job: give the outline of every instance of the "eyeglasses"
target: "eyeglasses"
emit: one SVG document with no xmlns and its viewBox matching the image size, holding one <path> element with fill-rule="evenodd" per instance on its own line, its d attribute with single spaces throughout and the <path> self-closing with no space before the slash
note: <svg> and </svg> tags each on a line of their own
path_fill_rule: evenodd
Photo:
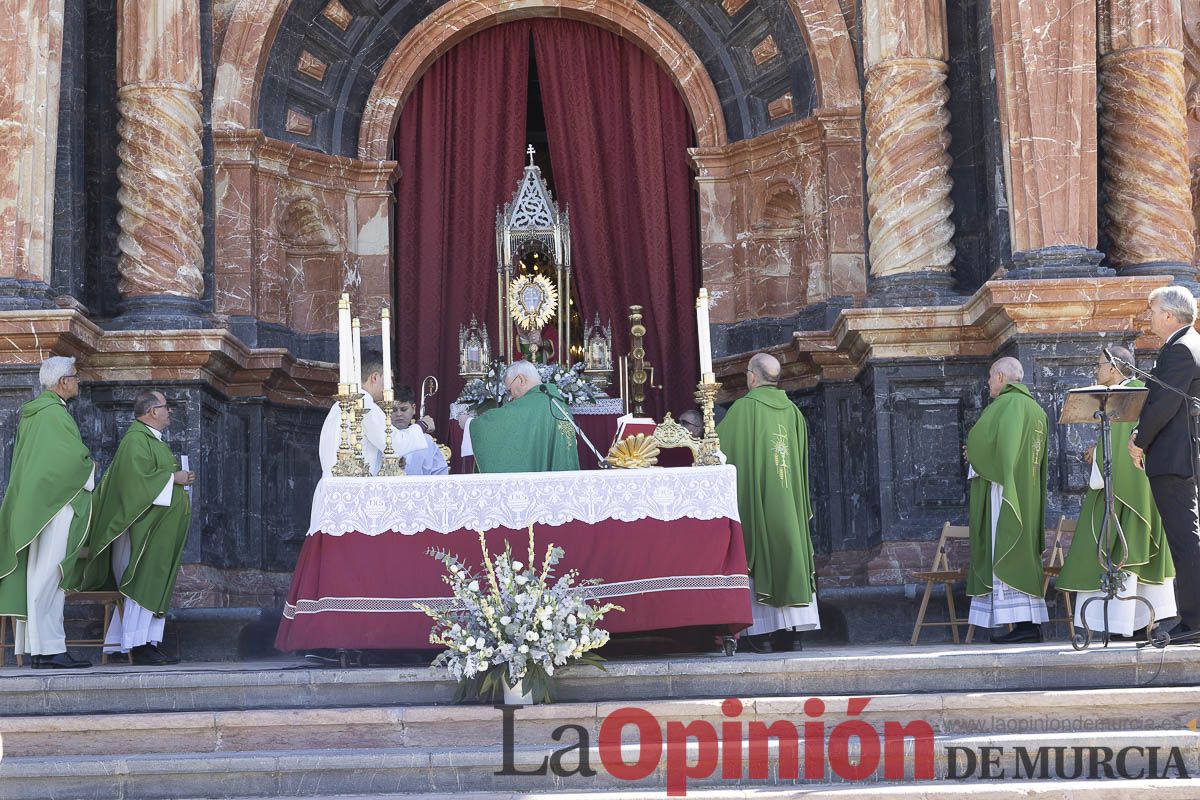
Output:
<svg viewBox="0 0 1200 800">
<path fill-rule="evenodd" d="M 169 405 L 165 404 L 158 405 L 152 406 L 146 411 L 151 411 L 163 408 L 169 409 Z"/>
<path fill-rule="evenodd" d="M 78 380 L 80 376 L 76 373 L 72 374 L 69 374 L 62 377 L 63 380 L 67 379 L 71 379 Z"/>
</svg>

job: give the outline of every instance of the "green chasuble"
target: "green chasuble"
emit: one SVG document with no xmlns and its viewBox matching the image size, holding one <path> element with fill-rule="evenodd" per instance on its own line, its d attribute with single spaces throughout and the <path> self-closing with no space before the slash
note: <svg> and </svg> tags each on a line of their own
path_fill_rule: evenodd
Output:
<svg viewBox="0 0 1200 800">
<path fill-rule="evenodd" d="M 993 574 L 1010 586 L 1034 597 L 1042 597 L 1044 580 L 1041 556 L 1044 545 L 1044 521 L 1047 473 L 1047 416 L 1022 383 L 1010 383 L 992 400 L 967 436 L 967 458 L 977 474 L 970 482 L 969 516 L 970 536 L 970 566 L 967 584 L 968 596 L 983 596 L 993 589 Z M 993 564 L 991 482 L 1002 486 L 1003 500 L 997 524 Z"/>
<path fill-rule="evenodd" d="M 45 391 L 20 408 L 8 486 L 0 510 L 0 614 L 27 619 L 27 590 L 26 575 L 28 547 L 57 513 L 69 504 L 74 511 L 66 555 L 59 567 L 64 576 L 72 569 L 80 549 L 84 545 L 91 514 L 92 492 L 85 490 L 94 466 L 76 423 L 69 413 L 63 400 L 55 392 Z"/>
<path fill-rule="evenodd" d="M 1165 578 L 1175 577 L 1175 570 L 1158 511 L 1154 503 L 1147 475 L 1135 466 L 1126 446 L 1135 424 L 1131 422 L 1111 424 L 1111 440 L 1113 444 L 1112 479 L 1114 517 L 1118 520 L 1128 546 L 1128 557 L 1124 569 L 1137 575 L 1140 582 L 1162 584 Z M 1104 513 L 1105 491 L 1092 489 L 1085 497 L 1071 546 L 1056 584 L 1058 588 L 1076 591 L 1099 591 L 1102 568 L 1099 561 L 1097 545 Z M 1126 556 L 1115 529 L 1110 521 L 1111 551 L 1115 563 Z M 1102 469 L 1104 457 L 1104 442 L 1099 441 L 1094 457 Z M 1121 385 L 1138 389 L 1146 384 L 1140 381 L 1132 380 Z"/>
<path fill-rule="evenodd" d="M 809 486 L 806 420 L 800 411 L 781 389 L 760 385 L 734 403 L 716 430 L 728 462 L 737 468 L 738 503 L 749 574 L 753 580 L 758 602 L 775 607 L 802 606 L 812 603 L 815 581 L 809 524 L 812 514 Z"/>
<path fill-rule="evenodd" d="M 578 470 L 579 464 L 575 430 L 567 404 L 557 387 L 551 384 L 539 384 L 521 397 L 483 414 L 470 423 L 470 435 L 477 470 L 483 473 L 532 472 Z"/>
<path fill-rule="evenodd" d="M 128 529 L 132 555 L 119 587 L 121 593 L 156 615 L 164 615 L 168 609 L 190 522 L 190 502 L 184 486 L 172 483 L 171 506 L 155 506 L 153 502 L 179 467 L 174 454 L 144 423 L 135 420 L 120 442 L 112 464 L 105 474 L 97 492 L 95 521 L 90 538 L 90 559 L 74 578 L 75 587 L 81 590 L 97 590 L 113 586 L 110 544 Z"/>
</svg>

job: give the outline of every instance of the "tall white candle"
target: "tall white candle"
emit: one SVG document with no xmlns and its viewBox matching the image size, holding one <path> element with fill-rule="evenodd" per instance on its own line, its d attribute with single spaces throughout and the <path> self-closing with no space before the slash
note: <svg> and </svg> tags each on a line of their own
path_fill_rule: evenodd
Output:
<svg viewBox="0 0 1200 800">
<path fill-rule="evenodd" d="M 339 384 L 351 384 L 352 368 L 351 345 L 352 341 L 350 300 L 348 293 L 343 293 L 338 302 L 338 334 L 339 356 Z"/>
<path fill-rule="evenodd" d="M 697 315 L 699 354 L 702 380 L 713 373 L 709 323 L 709 300 L 706 288 L 701 288 L 699 294 L 696 305 Z"/>
<path fill-rule="evenodd" d="M 352 320 L 352 383 L 362 389 L 361 361 L 361 331 L 360 321 L 357 317 Z"/>
<path fill-rule="evenodd" d="M 381 309 L 381 329 L 384 391 L 388 391 L 393 389 L 392 380 L 391 349 L 390 335 L 391 337 L 390 313 L 389 309 L 385 306 Z"/>
</svg>

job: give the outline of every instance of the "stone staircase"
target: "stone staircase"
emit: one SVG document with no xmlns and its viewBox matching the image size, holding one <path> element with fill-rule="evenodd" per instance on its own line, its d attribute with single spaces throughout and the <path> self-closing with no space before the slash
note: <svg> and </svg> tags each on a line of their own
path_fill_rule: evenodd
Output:
<svg viewBox="0 0 1200 800">
<path fill-rule="evenodd" d="M 818 797 L 1055 797 L 1122 798 L 1153 789 L 1158 800 L 1200 796 L 1191 780 L 1155 779 L 1183 767 L 1189 776 L 1200 775 L 1200 647 L 1136 651 L 1126 644 L 1079 654 L 1059 645 L 984 647 L 846 648 L 772 656 L 680 657 L 616 661 L 604 672 L 576 669 L 560 676 L 560 703 L 511 711 L 507 770 L 504 714 L 491 706 L 446 704 L 454 687 L 426 668 L 306 669 L 294 661 L 174 667 L 151 671 L 113 667 L 76 674 L 0 669 L 0 798 L 125 798 L 406 797 L 439 793 L 486 798 L 604 792 L 662 797 L 668 785 L 704 797 L 760 797 L 778 792 Z M 796 725 L 799 781 L 787 773 L 776 742 L 771 742 L 765 767 L 752 735 L 757 725 Z M 805 774 L 807 747 L 819 745 L 830 758 L 820 774 Z M 561 774 L 528 775 L 561 749 Z M 613 775 L 644 755 L 648 761 L 625 781 Z M 1104 781 L 1106 767 L 1141 779 Z M 632 707 L 627 717 L 647 726 L 617 725 L 615 714 Z M 582 750 L 595 776 L 577 774 Z M 987 753 L 993 747 L 991 774 L 980 779 Z M 884 739 L 893 728 L 909 734 L 897 742 Z M 654 750 L 655 735 L 679 745 Z M 967 783 L 945 782 L 946 775 L 969 776 Z M 855 776 L 860 760 L 878 765 Z M 939 780 L 920 780 L 919 764 Z M 895 753 L 892 774 L 883 764 Z"/>
</svg>

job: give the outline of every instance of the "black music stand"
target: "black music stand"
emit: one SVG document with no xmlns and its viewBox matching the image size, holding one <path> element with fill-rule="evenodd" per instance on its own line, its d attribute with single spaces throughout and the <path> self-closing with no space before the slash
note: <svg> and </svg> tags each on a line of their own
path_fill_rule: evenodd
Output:
<svg viewBox="0 0 1200 800">
<path fill-rule="evenodd" d="M 1150 620 L 1147 630 L 1154 631 L 1154 607 L 1148 600 L 1141 596 L 1117 597 L 1122 585 L 1122 570 L 1128 557 L 1128 549 L 1124 534 L 1113 512 L 1111 422 L 1136 422 L 1149 391 L 1144 388 L 1114 386 L 1110 387 L 1094 386 L 1069 391 L 1059 420 L 1060 424 L 1100 424 L 1104 456 L 1103 472 L 1104 486 L 1104 514 L 1097 542 L 1097 556 L 1099 564 L 1104 570 L 1101 576 L 1101 597 L 1089 597 L 1078 609 L 1084 633 L 1072 633 L 1072 647 L 1077 650 L 1083 650 L 1090 646 L 1093 635 L 1086 616 L 1086 608 L 1096 600 L 1102 600 L 1104 621 L 1103 644 L 1106 648 L 1110 641 L 1108 607 L 1113 600 L 1144 603 L 1149 609 Z M 1122 561 L 1114 564 L 1112 555 L 1113 529 L 1122 546 Z M 1157 647 L 1166 646 L 1166 640 L 1157 638 L 1152 643 Z"/>
</svg>

